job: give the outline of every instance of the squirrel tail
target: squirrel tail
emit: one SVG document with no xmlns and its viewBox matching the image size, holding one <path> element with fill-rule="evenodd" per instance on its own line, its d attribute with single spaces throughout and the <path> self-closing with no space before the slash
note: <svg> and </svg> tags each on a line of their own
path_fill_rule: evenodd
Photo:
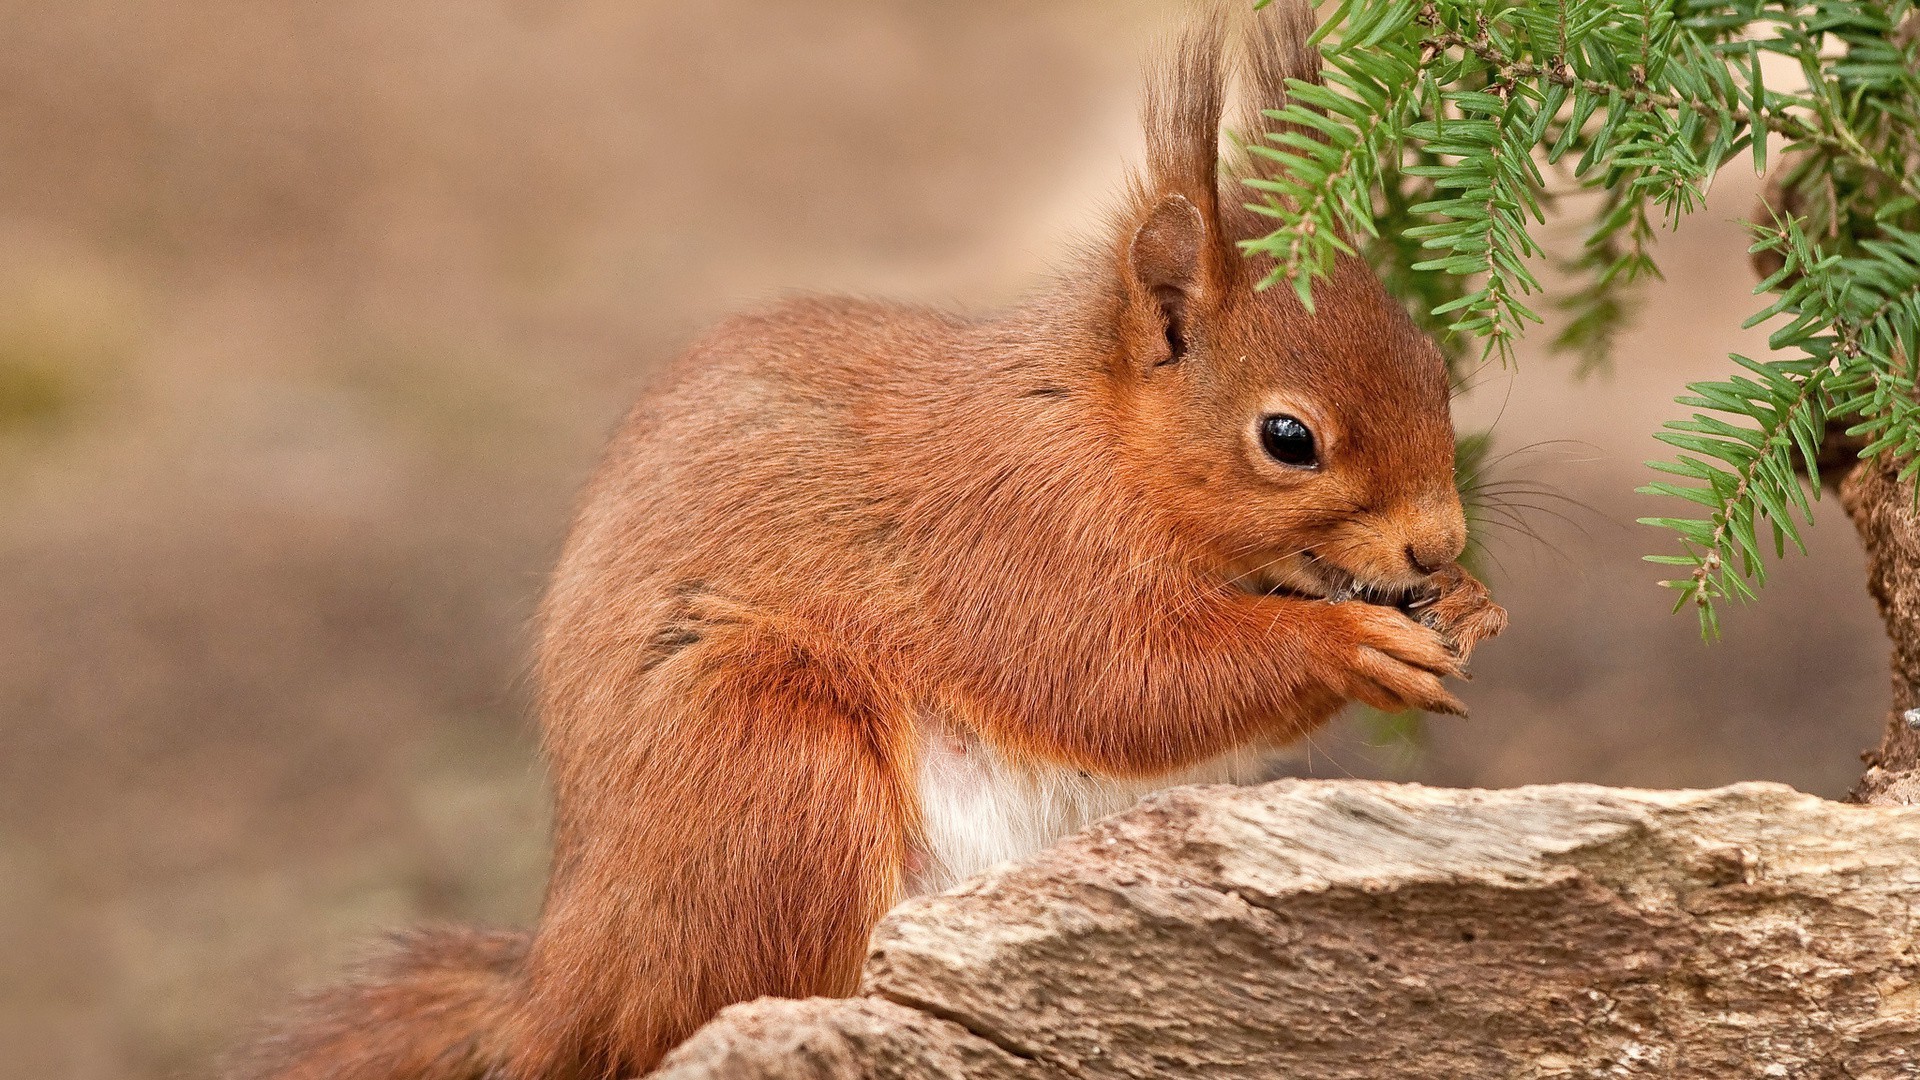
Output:
<svg viewBox="0 0 1920 1080">
<path fill-rule="evenodd" d="M 504 1043 L 521 983 L 521 973 L 530 940 L 529 932 L 446 928 L 417 930 L 397 935 L 392 947 L 349 982 L 308 997 L 287 1021 L 272 1028 L 225 1071 L 229 1080 L 476 1080 L 507 1073 L 509 1049 Z"/>
</svg>

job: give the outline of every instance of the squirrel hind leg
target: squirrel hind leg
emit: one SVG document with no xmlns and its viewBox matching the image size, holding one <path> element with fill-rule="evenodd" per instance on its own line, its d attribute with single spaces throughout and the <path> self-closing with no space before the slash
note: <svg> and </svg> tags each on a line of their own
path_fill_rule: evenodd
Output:
<svg viewBox="0 0 1920 1080">
<path fill-rule="evenodd" d="M 641 739 L 607 745 L 615 757 L 593 770 L 604 787 L 572 790 L 560 812 L 581 823 L 582 844 L 559 840 L 556 880 L 528 966 L 526 1016 L 551 1041 L 528 1075 L 626 1076 L 644 1072 L 723 1007 L 759 997 L 842 996 L 854 992 L 873 925 L 901 896 L 910 803 L 889 721 L 812 658 L 750 631 L 709 636 L 698 680 L 664 682 L 621 705 L 627 717 L 648 716 Z"/>
</svg>

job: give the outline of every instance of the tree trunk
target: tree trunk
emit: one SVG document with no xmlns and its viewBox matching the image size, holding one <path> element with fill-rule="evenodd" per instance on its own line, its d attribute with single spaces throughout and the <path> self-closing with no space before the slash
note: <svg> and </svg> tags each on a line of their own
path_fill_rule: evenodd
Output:
<svg viewBox="0 0 1920 1080">
<path fill-rule="evenodd" d="M 1881 745 L 1862 756 L 1869 768 L 1852 794 L 1853 800 L 1868 803 L 1920 804 L 1920 710 L 1920 629 L 1920 514 L 1916 514 L 1915 492 L 1911 483 L 1903 484 L 1897 478 L 1897 464 L 1870 460 L 1854 466 L 1840 484 L 1840 497 L 1863 542 L 1868 560 L 1869 589 L 1878 604 L 1892 644 L 1891 704 Z"/>
</svg>

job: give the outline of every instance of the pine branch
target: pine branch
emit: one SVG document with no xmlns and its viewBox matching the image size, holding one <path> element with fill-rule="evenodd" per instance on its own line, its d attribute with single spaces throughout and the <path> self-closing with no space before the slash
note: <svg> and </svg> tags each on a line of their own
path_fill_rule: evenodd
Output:
<svg viewBox="0 0 1920 1080">
<path fill-rule="evenodd" d="M 1678 534 L 1683 554 L 1656 558 L 1689 571 L 1670 584 L 1715 632 L 1717 600 L 1751 599 L 1767 573 L 1761 531 L 1780 556 L 1818 497 L 1796 470 L 1814 470 L 1828 416 L 1843 417 L 1870 455 L 1899 461 L 1902 476 L 1920 475 L 1920 375 L 1913 360 L 1920 341 L 1920 16 L 1908 0 L 1341 0 L 1319 35 L 1329 72 L 1325 87 L 1294 84 L 1295 101 L 1273 116 L 1290 130 L 1259 148 L 1277 172 L 1252 183 L 1277 229 L 1243 246 L 1277 261 L 1270 281 L 1288 280 L 1303 299 L 1355 238 L 1460 363 L 1470 339 L 1503 360 L 1534 315 L 1524 299 L 1541 289 L 1528 264 L 1544 253 L 1530 230 L 1545 219 L 1543 165 L 1577 188 L 1606 192 L 1580 257 L 1561 263 L 1573 280 L 1557 345 L 1579 353 L 1583 370 L 1603 364 L 1637 282 L 1660 276 L 1651 248 L 1655 215 L 1670 225 L 1698 210 L 1717 171 L 1744 153 L 1765 170 L 1771 137 L 1784 137 L 1788 150 L 1776 170 L 1784 220 L 1762 231 L 1755 249 L 1783 266 L 1761 286 L 1770 301 L 1748 324 L 1776 320 L 1769 342 L 1779 359 L 1734 358 L 1739 375 L 1693 385 L 1678 402 L 1697 411 L 1659 433 L 1680 454 L 1652 467 L 1674 476 L 1647 489 L 1704 507 L 1704 516 L 1651 519 Z M 1767 84 L 1761 59 L 1770 54 L 1798 66 L 1806 88 L 1789 92 Z"/>
<path fill-rule="evenodd" d="M 1908 196 L 1920 198 L 1920 179 L 1904 171 L 1889 170 L 1887 164 L 1870 152 L 1844 127 L 1828 132 L 1814 127 L 1797 115 L 1778 112 L 1755 113 L 1741 106 L 1720 110 L 1708 101 L 1650 92 L 1640 88 L 1629 88 L 1622 94 L 1626 103 L 1637 108 L 1653 108 L 1666 112 L 1690 110 L 1704 118 L 1737 127 L 1761 127 L 1800 143 L 1806 143 L 1840 153 L 1890 182 Z M 1547 68 L 1502 53 L 1483 39 L 1471 39 L 1457 33 L 1445 32 L 1426 37 L 1425 44 L 1436 50 L 1459 49 L 1470 51 L 1499 74 L 1502 82 L 1541 81 L 1603 97 L 1621 88 L 1594 80 L 1575 77 L 1563 62 Z"/>
</svg>

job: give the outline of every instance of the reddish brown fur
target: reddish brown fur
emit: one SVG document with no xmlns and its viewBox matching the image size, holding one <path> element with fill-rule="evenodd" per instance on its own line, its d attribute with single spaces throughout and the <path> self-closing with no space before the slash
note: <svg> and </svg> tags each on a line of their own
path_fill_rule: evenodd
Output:
<svg viewBox="0 0 1920 1080">
<path fill-rule="evenodd" d="M 466 984 L 427 961 L 325 1001 L 324 1020 L 261 1076 L 602 1078 L 641 1072 L 725 1004 L 757 996 L 849 993 L 873 922 L 897 899 L 916 830 L 915 761 L 922 717 L 961 722 L 1003 753 L 1112 776 L 1155 776 L 1255 741 L 1287 741 L 1321 724 L 1346 701 L 1458 710 L 1440 681 L 1462 663 L 1446 637 L 1389 607 L 1265 592 L 1345 574 L 1386 591 L 1444 584 L 1443 623 L 1463 645 L 1498 629 L 1499 612 L 1456 566 L 1433 576 L 1409 563 L 1451 564 L 1463 541 L 1443 362 L 1363 265 L 1347 261 L 1319 287 L 1312 317 L 1283 289 L 1260 292 L 1232 243 L 1258 228 L 1214 176 L 1223 84 L 1219 28 L 1208 22 L 1188 37 L 1149 101 L 1149 168 L 1120 213 L 1113 240 L 1037 302 L 988 322 L 855 300 L 805 299 L 726 323 L 701 340 L 634 410 L 592 483 L 546 602 L 539 669 L 557 804 L 554 869 L 543 918 L 523 960 L 503 948 Z M 1300 35 L 1311 14 L 1297 1 L 1268 23 L 1248 80 L 1271 106 L 1284 74 L 1312 76 Z M 1253 426 L 1275 407 L 1308 418 L 1327 447 L 1319 472 L 1289 470 L 1259 456 Z"/>
<path fill-rule="evenodd" d="M 352 981 L 309 998 L 295 1023 L 254 1045 L 228 1068 L 234 1076 L 271 1076 L 289 1080 L 404 1077 L 414 1080 L 466 1080 L 485 1075 L 489 1065 L 510 1055 L 503 1028 L 510 1018 L 509 1006 L 530 939 L 526 933 L 452 929 L 418 930 L 395 938 L 388 956 L 369 966 Z"/>
</svg>

